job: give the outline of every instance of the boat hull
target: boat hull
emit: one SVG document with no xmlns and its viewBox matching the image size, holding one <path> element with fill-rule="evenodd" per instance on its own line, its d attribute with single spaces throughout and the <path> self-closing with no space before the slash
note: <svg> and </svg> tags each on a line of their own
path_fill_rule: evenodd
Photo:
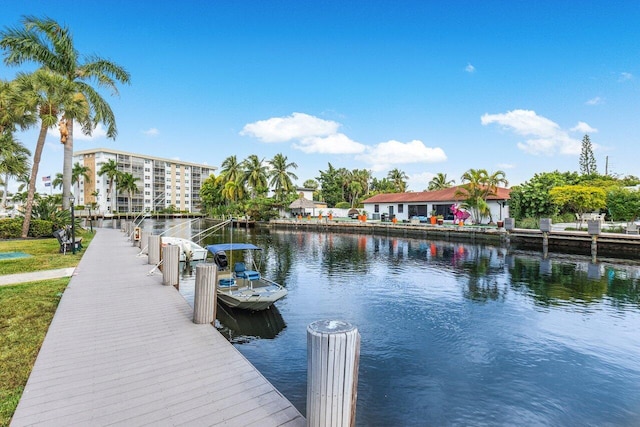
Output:
<svg viewBox="0 0 640 427">
<path fill-rule="evenodd" d="M 269 285 L 254 287 L 242 287 L 234 289 L 230 289 L 219 285 L 217 294 L 218 300 L 229 307 L 254 311 L 258 311 L 267 309 L 277 301 L 283 298 L 287 295 L 287 290 L 281 286 L 276 284 L 267 284 Z"/>
</svg>

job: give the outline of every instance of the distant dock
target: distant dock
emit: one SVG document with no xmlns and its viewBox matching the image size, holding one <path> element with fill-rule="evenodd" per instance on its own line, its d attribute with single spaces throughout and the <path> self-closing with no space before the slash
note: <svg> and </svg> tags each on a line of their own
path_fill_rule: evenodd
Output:
<svg viewBox="0 0 640 427">
<path fill-rule="evenodd" d="M 303 426 L 307 422 L 297 409 L 280 393 L 210 324 L 198 325 L 192 323 L 192 309 L 174 287 L 162 285 L 162 276 L 148 274 L 152 267 L 147 264 L 147 257 L 137 257 L 138 250 L 119 230 L 99 229 L 77 268 L 60 302 L 12 421 L 11 426 L 44 425 L 49 426 L 94 425 L 222 425 L 245 426 Z"/>
</svg>

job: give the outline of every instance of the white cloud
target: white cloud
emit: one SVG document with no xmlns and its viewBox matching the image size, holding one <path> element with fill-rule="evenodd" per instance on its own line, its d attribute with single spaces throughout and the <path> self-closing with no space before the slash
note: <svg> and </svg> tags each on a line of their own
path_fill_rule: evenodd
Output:
<svg viewBox="0 0 640 427">
<path fill-rule="evenodd" d="M 142 133 L 148 136 L 152 136 L 153 137 L 159 135 L 160 131 L 156 128 L 149 128 L 148 130 L 144 131 L 142 131 Z"/>
<path fill-rule="evenodd" d="M 505 163 L 500 163 L 496 166 L 498 166 L 498 168 L 502 170 L 514 169 L 517 167 L 513 164 Z"/>
<path fill-rule="evenodd" d="M 336 122 L 322 119 L 307 114 L 294 112 L 291 116 L 285 117 L 276 117 L 247 124 L 240 133 L 240 135 L 256 137 L 263 142 L 284 142 L 303 138 L 328 136 L 336 133 L 341 124 Z"/>
<path fill-rule="evenodd" d="M 537 115 L 534 111 L 528 110 L 515 110 L 502 114 L 484 114 L 481 118 L 481 124 L 486 125 L 495 123 L 501 125 L 506 129 L 523 136 L 531 138 L 517 144 L 518 148 L 530 154 L 551 156 L 557 153 L 574 155 L 580 153 L 581 147 L 581 141 L 571 138 L 566 130 L 561 129 L 558 124 L 542 116 Z"/>
<path fill-rule="evenodd" d="M 470 63 L 469 62 L 465 68 L 465 71 L 468 73 L 474 73 L 476 70 L 476 68 Z"/>
<path fill-rule="evenodd" d="M 379 171 L 391 168 L 393 165 L 415 163 L 432 163 L 445 161 L 447 157 L 443 150 L 438 147 L 433 148 L 425 146 L 423 142 L 418 140 L 414 140 L 407 143 L 403 143 L 395 140 L 391 140 L 386 142 L 380 143 L 373 147 L 368 147 L 365 154 L 356 156 L 356 159 L 371 164 L 372 171 Z"/>
<path fill-rule="evenodd" d="M 619 78 L 619 82 L 623 82 L 628 81 L 633 79 L 633 75 L 631 73 L 627 72 L 621 72 Z"/>
<path fill-rule="evenodd" d="M 106 130 L 100 122 L 93 131 L 91 136 L 85 135 L 77 121 L 74 121 L 73 130 L 73 137 L 74 141 L 80 140 L 83 141 L 90 141 L 106 137 Z M 58 126 L 48 129 L 47 133 L 58 140 L 60 140 L 60 132 Z"/>
<path fill-rule="evenodd" d="M 584 122 L 580 121 L 576 126 L 570 129 L 570 131 L 575 132 L 579 132 L 583 134 L 590 133 L 597 133 L 598 131 L 596 128 L 592 128 L 591 126 Z"/>
<path fill-rule="evenodd" d="M 603 103 L 603 100 L 599 97 L 597 96 L 589 100 L 584 104 L 592 106 L 599 105 Z"/>
<path fill-rule="evenodd" d="M 336 133 L 326 136 L 310 136 L 293 143 L 293 147 L 309 154 L 311 153 L 328 154 L 355 154 L 362 153 L 365 149 L 365 145 L 352 140 L 344 134 L 340 133 Z"/>
<path fill-rule="evenodd" d="M 413 191 L 423 191 L 428 187 L 428 183 L 437 175 L 435 173 L 427 172 L 421 172 L 423 173 L 410 174 L 408 180 L 407 179 L 408 184 L 408 188 Z"/>
</svg>

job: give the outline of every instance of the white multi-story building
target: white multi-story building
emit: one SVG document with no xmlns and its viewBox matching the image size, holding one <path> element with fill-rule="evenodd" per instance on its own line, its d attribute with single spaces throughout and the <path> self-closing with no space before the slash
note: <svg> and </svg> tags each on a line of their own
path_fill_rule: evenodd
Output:
<svg viewBox="0 0 640 427">
<path fill-rule="evenodd" d="M 89 181 L 80 176 L 78 183 L 74 185 L 73 192 L 76 197 L 76 205 L 90 206 L 94 202 L 99 213 L 128 212 L 128 193 L 118 192 L 115 182 L 111 193 L 109 178 L 105 175 L 101 176 L 98 174 L 104 164 L 111 160 L 115 161 L 119 172 L 132 174 L 137 180 L 138 191 L 133 196 L 131 202 L 131 212 L 157 212 L 172 206 L 178 211 L 199 212 L 201 208 L 199 195 L 202 182 L 217 169 L 212 166 L 119 151 L 101 148 L 76 151 L 73 156 L 73 164 L 78 163 L 88 168 Z"/>
</svg>

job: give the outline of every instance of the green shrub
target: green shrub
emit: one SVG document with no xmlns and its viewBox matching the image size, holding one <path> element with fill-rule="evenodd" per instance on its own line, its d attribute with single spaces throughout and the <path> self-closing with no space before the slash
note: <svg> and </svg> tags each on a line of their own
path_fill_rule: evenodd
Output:
<svg viewBox="0 0 640 427">
<path fill-rule="evenodd" d="M 0 219 L 0 239 L 6 239 L 18 238 L 21 236 L 22 222 L 22 218 L 14 218 L 10 219 Z"/>
<path fill-rule="evenodd" d="M 342 209 L 349 209 L 351 206 L 349 202 L 343 201 L 341 202 L 336 203 L 335 208 Z"/>
<path fill-rule="evenodd" d="M 540 224 L 539 222 L 539 218 L 524 218 L 516 222 L 516 228 L 533 229 L 539 229 Z"/>
<path fill-rule="evenodd" d="M 53 225 L 52 221 L 36 219 L 32 219 L 30 223 L 29 232 L 29 236 L 38 238 L 43 237 L 50 237 L 53 232 Z"/>
</svg>

